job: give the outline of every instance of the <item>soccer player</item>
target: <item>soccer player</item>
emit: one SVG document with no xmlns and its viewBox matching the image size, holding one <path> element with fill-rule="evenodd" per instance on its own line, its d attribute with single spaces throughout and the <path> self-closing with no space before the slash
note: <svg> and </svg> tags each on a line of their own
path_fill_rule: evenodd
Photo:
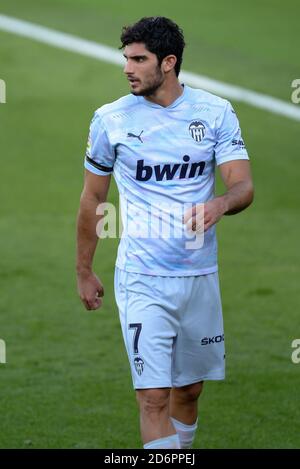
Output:
<svg viewBox="0 0 300 469">
<path fill-rule="evenodd" d="M 122 218 L 124 228 L 118 250 L 115 272 L 115 292 L 123 334 L 140 412 L 140 427 L 144 448 L 191 448 L 198 422 L 197 402 L 205 380 L 224 380 L 225 357 L 222 311 L 219 288 L 215 226 L 222 216 L 238 213 L 252 203 L 253 187 L 248 158 L 235 112 L 228 101 L 205 91 L 181 84 L 178 79 L 185 44 L 182 30 L 172 21 L 164 17 L 143 18 L 133 25 L 123 28 L 121 39 L 125 60 L 125 73 L 132 93 L 99 108 L 92 119 L 85 163 L 86 171 L 78 218 L 78 237 L 77 270 L 79 295 L 87 310 L 94 310 L 101 306 L 104 292 L 101 280 L 93 273 L 92 262 L 97 243 L 96 225 L 99 220 L 96 210 L 97 206 L 106 201 L 111 175 L 115 178 L 120 194 Z M 214 196 L 215 166 L 219 169 L 227 191 L 222 195 Z"/>
</svg>

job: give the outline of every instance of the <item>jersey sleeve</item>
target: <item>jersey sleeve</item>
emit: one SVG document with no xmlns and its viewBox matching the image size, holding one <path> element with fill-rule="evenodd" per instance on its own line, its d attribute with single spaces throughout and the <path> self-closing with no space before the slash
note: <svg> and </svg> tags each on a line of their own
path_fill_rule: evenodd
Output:
<svg viewBox="0 0 300 469">
<path fill-rule="evenodd" d="M 108 175 L 112 173 L 115 160 L 115 151 L 109 140 L 108 136 L 100 115 L 96 112 L 91 122 L 84 164 L 86 169 L 98 175 Z"/>
<path fill-rule="evenodd" d="M 238 119 L 234 110 L 229 102 L 227 102 L 224 113 L 223 112 L 217 128 L 217 142 L 215 148 L 215 157 L 217 165 L 234 160 L 245 159 L 249 159 L 247 151 L 242 137 Z"/>
</svg>

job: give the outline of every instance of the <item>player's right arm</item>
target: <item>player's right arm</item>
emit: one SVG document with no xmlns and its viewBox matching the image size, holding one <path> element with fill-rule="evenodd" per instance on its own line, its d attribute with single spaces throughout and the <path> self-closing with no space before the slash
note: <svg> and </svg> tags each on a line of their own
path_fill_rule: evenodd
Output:
<svg viewBox="0 0 300 469">
<path fill-rule="evenodd" d="M 77 259 L 76 266 L 78 291 L 80 298 L 87 310 L 93 310 L 101 307 L 104 293 L 103 285 L 98 277 L 94 274 L 92 269 L 93 259 L 97 244 L 98 238 L 96 231 L 96 227 L 101 217 L 95 213 L 99 204 L 106 202 L 107 195 L 110 183 L 111 175 L 98 175 L 86 170 L 85 175 L 84 187 L 81 195 L 79 211 L 77 221 Z"/>
</svg>

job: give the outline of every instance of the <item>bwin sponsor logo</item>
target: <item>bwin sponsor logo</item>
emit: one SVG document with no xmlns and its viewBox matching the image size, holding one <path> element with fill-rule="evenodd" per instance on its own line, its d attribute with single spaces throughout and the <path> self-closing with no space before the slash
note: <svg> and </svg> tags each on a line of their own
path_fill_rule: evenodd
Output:
<svg viewBox="0 0 300 469">
<path fill-rule="evenodd" d="M 154 178 L 158 181 L 168 180 L 172 180 L 176 178 L 180 179 L 197 177 L 202 175 L 205 167 L 205 163 L 204 161 L 189 163 L 190 158 L 188 155 L 184 155 L 183 158 L 184 163 L 156 165 L 155 166 L 145 165 L 143 159 L 137 161 L 136 175 L 136 179 L 140 181 L 148 181 L 154 174 Z"/>
<path fill-rule="evenodd" d="M 220 335 L 219 335 L 212 337 L 204 337 L 201 341 L 201 345 L 207 345 L 216 343 L 220 343 L 220 342 L 224 341 L 224 334 Z"/>
</svg>

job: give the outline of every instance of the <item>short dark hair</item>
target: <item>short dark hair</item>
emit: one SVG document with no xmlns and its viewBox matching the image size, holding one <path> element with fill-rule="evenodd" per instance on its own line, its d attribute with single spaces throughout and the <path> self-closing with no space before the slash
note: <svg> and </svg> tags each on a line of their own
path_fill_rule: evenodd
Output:
<svg viewBox="0 0 300 469">
<path fill-rule="evenodd" d="M 159 66 L 165 57 L 171 54 L 177 56 L 177 61 L 175 65 L 175 72 L 177 77 L 180 71 L 182 60 L 183 50 L 185 46 L 183 32 L 176 23 L 165 17 L 158 16 L 156 17 L 144 17 L 134 24 L 130 26 L 124 26 L 122 30 L 121 39 L 122 45 L 120 49 L 124 48 L 125 46 L 135 42 L 144 43 L 147 50 L 157 55 Z"/>
</svg>

